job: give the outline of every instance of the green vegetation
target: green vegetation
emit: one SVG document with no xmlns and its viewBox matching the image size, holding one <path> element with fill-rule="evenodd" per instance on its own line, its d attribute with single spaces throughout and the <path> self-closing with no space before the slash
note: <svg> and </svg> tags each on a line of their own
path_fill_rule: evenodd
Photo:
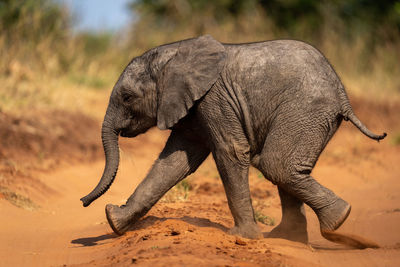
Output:
<svg viewBox="0 0 400 267">
<path fill-rule="evenodd" d="M 186 178 L 173 187 L 172 189 L 167 192 L 165 196 L 161 199 L 161 202 L 168 203 L 181 202 L 186 202 L 189 196 L 189 193 L 193 188 L 189 180 L 191 178 Z"/>
<path fill-rule="evenodd" d="M 275 224 L 275 219 L 269 216 L 265 215 L 261 212 L 259 211 L 255 211 L 255 217 L 256 221 L 257 221 L 269 226 L 274 226 Z"/>
</svg>

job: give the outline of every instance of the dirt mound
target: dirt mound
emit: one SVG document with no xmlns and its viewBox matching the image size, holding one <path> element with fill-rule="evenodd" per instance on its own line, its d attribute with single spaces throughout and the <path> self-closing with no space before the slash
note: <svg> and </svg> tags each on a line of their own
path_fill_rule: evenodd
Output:
<svg viewBox="0 0 400 267">
<path fill-rule="evenodd" d="M 311 266 L 307 262 L 284 255 L 274 250 L 273 246 L 262 240 L 250 240 L 228 235 L 224 231 L 217 229 L 210 225 L 199 227 L 196 218 L 189 222 L 182 219 L 163 219 L 151 217 L 147 217 L 144 221 L 149 221 L 142 230 L 139 229 L 124 236 L 117 238 L 111 235 L 113 239 L 109 244 L 107 251 L 102 259 L 94 260 L 88 263 L 97 266 L 111 266 L 115 265 L 123 266 L 134 264 L 149 266 L 295 266 Z M 188 246 L 189 243 L 196 244 L 196 247 Z"/>
<path fill-rule="evenodd" d="M 98 122 L 80 113 L 71 113 L 64 111 L 55 110 L 53 111 L 27 111 L 22 115 L 13 115 L 0 112 L 0 185 L 6 193 L 13 189 L 24 193 L 31 190 L 46 192 L 51 192 L 47 185 L 35 179 L 32 175 L 32 171 L 47 171 L 59 166 L 60 164 L 71 163 L 81 161 L 91 161 L 101 156 L 102 152 L 100 137 L 100 126 Z"/>
<path fill-rule="evenodd" d="M 56 110 L 56 111 L 33 111 L 28 112 L 23 116 L 10 115 L 0 112 L 0 157 L 10 159 L 20 160 L 24 158 L 31 158 L 46 159 L 51 157 L 55 157 L 60 160 L 65 160 L 72 157 L 78 159 L 93 159 L 100 154 L 99 139 L 100 127 L 98 122 L 80 113 L 71 113 Z"/>
</svg>

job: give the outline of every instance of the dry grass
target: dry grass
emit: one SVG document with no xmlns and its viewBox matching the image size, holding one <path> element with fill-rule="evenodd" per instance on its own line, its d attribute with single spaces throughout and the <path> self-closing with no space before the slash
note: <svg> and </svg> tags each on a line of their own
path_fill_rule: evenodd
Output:
<svg viewBox="0 0 400 267">
<path fill-rule="evenodd" d="M 400 36 L 388 33 L 387 36 L 397 36 L 394 40 L 389 38 L 375 45 L 373 49 L 369 47 L 369 33 L 355 35 L 353 39 L 349 40 L 344 37 L 345 26 L 334 20 L 326 25 L 317 39 L 310 36 L 306 29 L 299 29 L 294 37 L 285 32 L 279 31 L 261 10 L 255 10 L 250 14 L 245 14 L 235 19 L 229 19 L 218 22 L 210 15 L 204 14 L 194 15 L 189 22 L 171 27 L 165 26 L 161 32 L 158 27 L 150 27 L 157 24 L 157 18 L 148 16 L 139 21 L 133 28 L 131 46 L 136 48 L 134 53 L 138 54 L 154 46 L 204 34 L 210 34 L 219 41 L 229 43 L 255 42 L 264 40 L 281 39 L 298 39 L 306 41 L 318 48 L 326 56 L 342 79 L 349 93 L 358 95 L 368 98 L 379 99 L 383 101 L 396 99 L 400 101 Z"/>
<path fill-rule="evenodd" d="M 197 14 L 187 23 L 171 26 L 166 25 L 162 31 L 153 25 L 156 18 L 149 16 L 140 20 L 131 31 L 131 42 L 125 43 L 116 37 L 105 34 L 96 35 L 86 34 L 75 36 L 65 31 L 41 36 L 38 40 L 27 40 L 23 33 L 24 21 L 17 25 L 13 35 L 0 34 L 0 54 L 2 59 L 0 63 L 0 109 L 7 112 L 18 112 L 22 110 L 35 108 L 48 109 L 82 110 L 89 113 L 93 112 L 89 104 L 110 94 L 100 90 L 110 90 L 125 66 L 133 56 L 137 55 L 154 46 L 207 33 L 224 42 L 239 43 L 290 37 L 285 33 L 279 31 L 262 11 L 256 10 L 250 14 L 245 13 L 241 17 L 217 21 L 210 14 Z M 368 36 L 361 36 L 350 42 L 344 40 L 341 30 L 326 27 L 318 40 L 308 39 L 306 33 L 299 32 L 296 36 L 313 44 L 325 54 L 333 65 L 350 93 L 381 99 L 382 101 L 400 99 L 400 38 L 379 45 L 369 54 L 366 44 Z M 34 15 L 30 23 L 34 25 L 33 30 L 38 30 L 40 15 Z"/>
<path fill-rule="evenodd" d="M 400 39 L 392 43 L 385 43 L 377 46 L 374 52 L 368 52 L 366 37 L 360 37 L 351 43 L 344 41 L 340 35 L 330 30 L 325 30 L 323 40 L 318 48 L 322 51 L 334 67 L 345 85 L 348 92 L 367 98 L 378 99 L 383 101 L 396 99 L 400 100 Z"/>
<path fill-rule="evenodd" d="M 81 111 L 93 116 L 92 104 L 102 99 L 106 93 L 100 91 L 110 90 L 123 68 L 121 62 L 112 58 L 119 51 L 113 51 L 110 47 L 104 55 L 90 59 L 85 53 L 79 40 L 72 40 L 62 48 L 64 53 L 51 46 L 47 40 L 40 41 L 35 47 L 28 48 L 24 46 L 23 41 L 16 41 L 14 46 L 9 47 L 0 40 L 0 51 L 3 56 L 0 65 L 0 110 L 9 113 L 18 113 L 33 109 L 58 109 L 70 111 Z"/>
<path fill-rule="evenodd" d="M 9 20 L 13 22 L 6 27 L 0 23 L 0 110 L 13 113 L 32 108 L 45 109 L 81 110 L 96 97 L 96 91 L 107 89 L 111 89 L 123 68 L 130 60 L 124 56 L 122 49 L 116 47 L 112 41 L 112 36 L 105 34 L 92 35 L 88 34 L 73 35 L 68 25 L 69 16 L 63 10 L 49 11 L 49 5 L 52 1 L 44 0 L 40 2 L 30 1 L 25 4 L 14 4 L 20 6 L 17 21 Z M 48 5 L 41 8 L 39 2 Z M 14 11 L 11 7 L 10 12 Z M 3 16 L 3 20 L 7 21 Z"/>
</svg>

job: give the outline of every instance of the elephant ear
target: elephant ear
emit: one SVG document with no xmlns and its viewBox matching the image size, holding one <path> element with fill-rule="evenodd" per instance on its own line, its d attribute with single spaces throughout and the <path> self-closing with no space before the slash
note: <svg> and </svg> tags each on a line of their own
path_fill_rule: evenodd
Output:
<svg viewBox="0 0 400 267">
<path fill-rule="evenodd" d="M 204 96 L 216 81 L 225 64 L 226 54 L 223 45 L 208 35 L 197 38 L 186 40 L 181 42 L 175 55 L 167 62 L 162 71 L 158 82 L 159 92 L 157 116 L 157 127 L 163 130 L 170 128 L 176 124 L 180 119 L 187 115 L 188 111 L 194 104 L 194 102 Z"/>
</svg>

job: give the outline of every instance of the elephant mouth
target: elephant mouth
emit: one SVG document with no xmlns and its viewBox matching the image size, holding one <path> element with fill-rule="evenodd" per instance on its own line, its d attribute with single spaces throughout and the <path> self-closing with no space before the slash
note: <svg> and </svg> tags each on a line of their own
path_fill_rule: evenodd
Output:
<svg viewBox="0 0 400 267">
<path fill-rule="evenodd" d="M 120 136 L 123 137 L 130 138 L 138 136 L 140 134 L 145 132 L 147 130 L 136 130 L 124 129 L 126 130 L 121 130 L 120 132 Z"/>
<path fill-rule="evenodd" d="M 137 136 L 137 133 L 132 132 L 128 131 L 121 131 L 120 134 L 121 137 L 125 137 L 128 138 Z"/>
<path fill-rule="evenodd" d="M 150 121 L 139 123 L 136 121 L 132 123 L 131 121 L 128 125 L 124 125 L 125 127 L 120 128 L 119 135 L 122 137 L 126 137 L 128 138 L 135 137 L 141 134 L 146 132 L 147 130 L 153 126 L 153 121 L 152 121 L 148 120 Z"/>
</svg>

